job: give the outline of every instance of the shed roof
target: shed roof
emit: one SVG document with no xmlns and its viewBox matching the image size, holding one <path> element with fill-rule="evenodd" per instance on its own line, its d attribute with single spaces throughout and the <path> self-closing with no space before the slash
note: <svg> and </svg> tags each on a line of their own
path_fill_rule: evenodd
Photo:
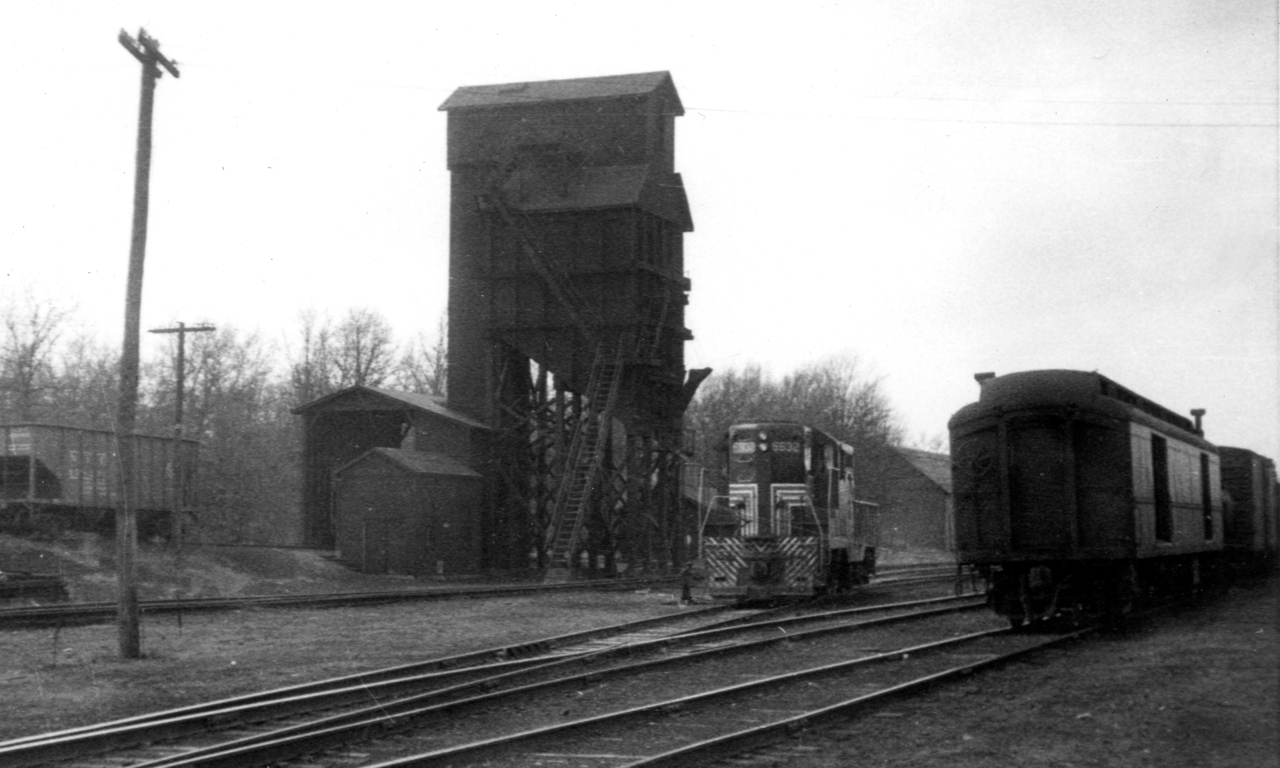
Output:
<svg viewBox="0 0 1280 768">
<path fill-rule="evenodd" d="M 438 108 L 443 111 L 521 105 L 543 102 L 614 98 L 630 96 L 645 96 L 661 90 L 669 91 L 668 95 L 674 106 L 673 114 L 682 115 L 684 110 L 674 87 L 670 73 L 666 71 L 582 78 L 460 87 Z"/>
<path fill-rule="evenodd" d="M 424 475 L 443 475 L 460 477 L 481 478 L 482 476 L 455 458 L 441 453 L 423 452 L 406 449 L 379 447 L 370 450 L 338 468 L 335 472 L 340 474 L 349 468 L 374 456 L 384 457 L 411 474 Z"/>
<path fill-rule="evenodd" d="M 294 414 L 326 410 L 343 410 L 344 400 L 348 405 L 354 400 L 362 400 L 369 404 L 378 403 L 382 408 L 365 407 L 364 410 L 401 410 L 410 409 L 428 413 L 479 429 L 491 429 L 488 425 L 445 407 L 436 396 L 424 394 L 377 388 L 361 385 L 355 385 L 322 397 L 292 409 Z"/>
<path fill-rule="evenodd" d="M 952 490 L 951 461 L 949 454 L 934 453 L 916 449 L 898 448 L 898 453 L 910 464 L 922 474 L 949 494 Z"/>
</svg>

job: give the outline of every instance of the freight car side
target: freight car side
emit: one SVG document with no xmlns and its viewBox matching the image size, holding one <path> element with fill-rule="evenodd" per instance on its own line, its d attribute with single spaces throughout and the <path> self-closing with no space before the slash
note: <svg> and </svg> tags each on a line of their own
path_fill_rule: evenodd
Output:
<svg viewBox="0 0 1280 768">
<path fill-rule="evenodd" d="M 0 525 L 18 529 L 45 526 L 83 528 L 110 527 L 110 512 L 118 506 L 120 478 L 115 437 L 113 432 L 39 423 L 0 424 Z M 198 441 L 182 440 L 180 451 L 171 438 L 137 435 L 138 456 L 136 482 L 140 530 L 161 535 L 167 530 L 169 513 L 193 507 L 192 476 L 198 456 Z M 186 483 L 177 483 L 178 473 L 186 473 Z"/>
<path fill-rule="evenodd" d="M 1280 502 L 1278 498 L 1275 461 L 1247 449 L 1224 446 L 1221 450 L 1223 491 L 1230 497 L 1230 511 L 1225 520 L 1224 542 L 1234 563 L 1243 570 L 1258 570 L 1274 567 L 1280 547 L 1277 514 Z"/>
</svg>

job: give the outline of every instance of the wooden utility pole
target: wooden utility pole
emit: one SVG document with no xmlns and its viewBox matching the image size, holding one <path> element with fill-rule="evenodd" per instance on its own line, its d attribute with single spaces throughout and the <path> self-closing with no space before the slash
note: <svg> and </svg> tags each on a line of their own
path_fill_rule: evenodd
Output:
<svg viewBox="0 0 1280 768">
<path fill-rule="evenodd" d="M 182 444 L 184 417 L 183 409 L 185 386 L 185 337 L 187 333 L 208 332 L 216 330 L 215 326 L 203 325 L 188 327 L 182 322 L 178 322 L 175 328 L 151 329 L 150 333 L 178 335 L 178 342 L 176 368 L 176 386 L 175 419 L 173 429 L 174 445 L 173 452 L 173 470 L 175 474 L 174 491 L 174 505 L 172 523 L 172 531 L 179 548 L 182 542 L 183 509 L 185 502 L 187 468 Z"/>
<path fill-rule="evenodd" d="M 136 157 L 134 211 L 126 299 L 124 335 L 120 367 L 120 389 L 117 422 L 117 436 L 120 473 L 120 491 L 116 519 L 118 591 L 118 641 L 122 658 L 139 658 L 141 654 L 136 574 L 137 529 L 136 524 L 137 492 L 135 431 L 139 380 L 140 318 L 148 211 L 153 101 L 156 81 L 162 76 L 161 66 L 176 78 L 180 75 L 175 65 L 159 52 L 159 44 L 141 29 L 136 40 L 121 29 L 118 39 L 122 46 L 142 64 L 141 91 Z"/>
</svg>

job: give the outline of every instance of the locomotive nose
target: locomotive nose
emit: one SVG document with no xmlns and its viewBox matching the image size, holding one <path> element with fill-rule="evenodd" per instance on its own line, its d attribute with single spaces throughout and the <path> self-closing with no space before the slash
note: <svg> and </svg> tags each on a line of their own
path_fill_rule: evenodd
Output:
<svg viewBox="0 0 1280 768">
<path fill-rule="evenodd" d="M 739 585 L 746 586 L 762 586 L 781 584 L 784 570 L 784 559 L 781 552 L 774 546 L 758 547 L 744 553 L 743 566 L 739 573 Z"/>
</svg>

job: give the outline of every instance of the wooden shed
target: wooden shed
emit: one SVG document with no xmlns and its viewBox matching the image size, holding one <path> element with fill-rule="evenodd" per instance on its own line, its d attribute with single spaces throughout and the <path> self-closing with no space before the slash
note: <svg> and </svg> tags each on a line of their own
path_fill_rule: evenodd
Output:
<svg viewBox="0 0 1280 768">
<path fill-rule="evenodd" d="M 340 559 L 366 573 L 442 576 L 478 573 L 481 568 L 481 523 L 484 493 L 481 475 L 449 455 L 404 449 L 374 448 L 335 471 L 334 494 L 336 541 Z"/>
<path fill-rule="evenodd" d="M 336 392 L 296 408 L 293 412 L 303 417 L 303 541 L 310 546 L 333 547 L 336 541 L 332 492 L 334 471 L 375 448 L 403 448 L 450 457 L 462 465 L 482 471 L 487 462 L 487 426 L 445 407 L 437 398 L 427 395 L 357 385 Z"/>
</svg>

